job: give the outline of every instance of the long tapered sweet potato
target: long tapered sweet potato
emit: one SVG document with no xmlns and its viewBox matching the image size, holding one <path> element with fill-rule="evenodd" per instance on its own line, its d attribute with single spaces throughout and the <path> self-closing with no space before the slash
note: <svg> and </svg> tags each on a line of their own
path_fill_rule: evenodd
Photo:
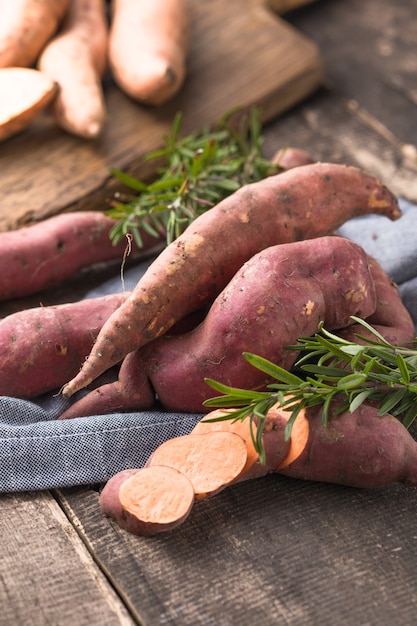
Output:
<svg viewBox="0 0 417 626">
<path fill-rule="evenodd" d="M 267 375 L 247 363 L 242 355 L 244 351 L 256 353 L 289 370 L 298 354 L 285 348 L 301 338 L 316 333 L 322 321 L 329 330 L 349 326 L 352 314 L 365 318 L 374 313 L 376 305 L 376 293 L 364 250 L 355 243 L 337 236 L 329 236 L 320 238 L 272 246 L 255 255 L 243 265 L 226 287 L 214 301 L 202 323 L 188 333 L 161 337 L 127 356 L 121 366 L 118 381 L 95 389 L 72 405 L 64 414 L 64 418 L 122 410 L 145 409 L 155 404 L 155 394 L 166 409 L 196 412 L 204 411 L 203 402 L 211 396 L 211 390 L 204 380 L 207 376 L 231 386 L 262 390 L 271 380 Z"/>
<path fill-rule="evenodd" d="M 189 42 L 189 25 L 188 8 L 184 0 L 154 0 L 150 2 L 146 0 L 114 0 L 112 4 L 112 20 L 109 43 L 109 61 L 114 79 L 121 89 L 132 98 L 148 105 L 160 105 L 172 98 L 183 85 L 186 74 L 186 60 Z"/>
<path fill-rule="evenodd" d="M 129 353 L 168 331 L 179 319 L 213 299 L 223 289 L 245 261 L 261 250 L 276 244 L 315 238 L 334 232 L 336 228 L 352 217 L 370 213 L 381 213 L 395 220 L 400 214 L 395 196 L 375 178 L 354 167 L 323 163 L 301 166 L 252 184 L 245 186 L 196 219 L 178 238 L 161 253 L 137 285 L 130 298 L 110 319 L 103 328 L 92 351 L 77 376 L 64 387 L 63 392 L 68 398 L 94 380 L 99 374 L 120 361 Z"/>
<path fill-rule="evenodd" d="M 107 64 L 107 53 L 108 33 L 105 0 L 72 0 L 59 33 L 45 46 L 38 62 L 39 69 L 54 80 L 59 86 L 59 92 L 52 105 L 52 111 L 57 124 L 65 130 L 75 135 L 89 139 L 97 137 L 102 131 L 106 117 L 106 109 L 102 81 Z"/>
<path fill-rule="evenodd" d="M 70 0 L 0 0 L 0 68 L 13 67 L 29 67 L 33 65 L 41 51 L 49 39 L 54 35 L 70 4 Z"/>
<path fill-rule="evenodd" d="M 23 310 L 12 314 L 0 321 L 0 395 L 24 398 L 32 398 L 46 392 L 59 389 L 68 377 L 77 373 L 85 351 L 90 349 L 99 331 L 106 320 L 127 297 L 127 292 L 83 300 L 79 302 Z"/>
<path fill-rule="evenodd" d="M 60 214 L 24 228 L 0 233 L 0 300 L 7 300 L 30 295 L 54 286 L 71 277 L 79 270 L 99 262 L 122 258 L 127 245 L 123 241 L 115 247 L 110 238 L 110 232 L 116 221 L 97 211 L 83 211 Z M 158 246 L 158 239 L 144 233 L 142 251 Z"/>
</svg>

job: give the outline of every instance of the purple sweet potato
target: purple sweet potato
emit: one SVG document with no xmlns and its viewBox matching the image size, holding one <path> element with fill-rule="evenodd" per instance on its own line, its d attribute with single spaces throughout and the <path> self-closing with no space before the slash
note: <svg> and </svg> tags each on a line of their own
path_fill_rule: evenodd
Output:
<svg viewBox="0 0 417 626">
<path fill-rule="evenodd" d="M 89 384 L 111 366 L 122 361 L 126 355 L 167 332 L 178 320 L 212 300 L 227 284 L 243 264 L 259 251 L 274 245 L 318 237 L 331 233 L 347 220 L 355 216 L 371 213 L 379 213 L 394 219 L 400 215 L 397 200 L 389 190 L 373 177 L 354 167 L 320 163 L 301 166 L 243 187 L 195 220 L 178 238 L 161 253 L 138 283 L 131 296 L 103 327 L 92 351 L 84 362 L 79 374 L 64 387 L 63 394 L 68 397 Z"/>
<path fill-rule="evenodd" d="M 128 292 L 89 299 L 78 302 L 46 307 L 38 307 L 17 312 L 12 314 L 0 321 L 0 395 L 24 398 L 31 398 L 48 391 L 59 389 L 69 377 L 77 372 L 84 355 L 91 347 L 102 325 L 111 314 L 127 298 Z"/>
<path fill-rule="evenodd" d="M 126 241 L 114 246 L 110 238 L 110 232 L 116 221 L 97 211 L 81 211 L 58 215 L 24 228 L 0 233 L 0 300 L 7 300 L 21 297 L 36 293 L 56 285 L 69 278 L 79 270 L 99 262 L 122 259 L 126 246 Z M 162 241 L 144 233 L 143 250 L 153 248 Z"/>
<path fill-rule="evenodd" d="M 309 424 L 309 436 L 303 449 L 297 458 L 279 468 L 279 473 L 292 477 L 301 479 L 341 484 L 354 487 L 374 488 L 398 482 L 417 487 L 417 443 L 399 420 L 387 414 L 381 417 L 377 415 L 378 407 L 363 404 L 352 413 L 348 411 L 330 418 L 327 427 L 322 425 L 322 407 L 314 407 L 307 409 L 306 414 Z"/>
<path fill-rule="evenodd" d="M 355 315 L 365 318 L 374 313 L 376 304 L 375 288 L 367 264 L 367 256 L 360 246 L 344 238 L 328 236 L 321 238 L 272 246 L 254 256 L 246 262 L 215 300 L 203 322 L 191 331 L 182 335 L 164 336 L 128 355 L 122 364 L 117 382 L 97 388 L 73 404 L 62 417 L 66 418 L 122 410 L 146 409 L 154 405 L 156 393 L 159 400 L 168 410 L 199 412 L 205 411 L 201 403 L 212 395 L 212 390 L 204 381 L 206 376 L 228 385 L 252 389 L 264 388 L 272 379 L 246 362 L 242 355 L 244 351 L 258 354 L 289 370 L 298 354 L 285 348 L 300 337 L 313 335 L 322 320 L 329 330 L 343 328 L 352 323 L 350 316 Z"/>
</svg>

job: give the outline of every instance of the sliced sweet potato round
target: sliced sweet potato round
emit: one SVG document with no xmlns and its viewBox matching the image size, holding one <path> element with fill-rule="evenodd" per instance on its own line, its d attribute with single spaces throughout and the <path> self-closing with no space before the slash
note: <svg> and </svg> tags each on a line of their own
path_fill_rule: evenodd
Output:
<svg viewBox="0 0 417 626">
<path fill-rule="evenodd" d="M 118 491 L 118 503 L 116 498 L 115 504 L 117 521 L 122 528 L 133 534 L 141 536 L 153 535 L 162 532 L 172 530 L 185 521 L 192 509 L 195 499 L 193 486 L 189 478 L 174 468 L 156 465 L 134 471 L 123 481 Z"/>
<path fill-rule="evenodd" d="M 16 67 L 0 68 L 0 142 L 25 129 L 53 99 L 57 91 L 57 84 L 43 73 L 35 69 Z"/>
</svg>

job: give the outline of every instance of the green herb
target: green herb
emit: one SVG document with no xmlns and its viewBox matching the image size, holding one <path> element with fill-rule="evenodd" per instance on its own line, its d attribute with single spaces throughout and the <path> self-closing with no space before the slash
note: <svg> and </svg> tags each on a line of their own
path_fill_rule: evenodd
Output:
<svg viewBox="0 0 417 626">
<path fill-rule="evenodd" d="M 352 412 L 366 401 L 378 403 L 380 416 L 388 413 L 400 419 L 406 428 L 410 427 L 417 416 L 417 350 L 394 346 L 388 342 L 367 322 L 352 315 L 353 320 L 371 332 L 375 340 L 356 335 L 360 343 L 348 341 L 326 330 L 321 323 L 318 333 L 311 337 L 299 339 L 296 345 L 287 347 L 300 353 L 291 372 L 259 356 L 244 352 L 243 357 L 256 368 L 266 373 L 279 382 L 270 384 L 265 392 L 254 392 L 226 386 L 211 379 L 205 379 L 208 384 L 223 395 L 207 400 L 204 404 L 209 407 L 226 407 L 235 409 L 221 419 L 242 420 L 250 417 L 252 438 L 262 463 L 265 459 L 262 441 L 264 422 L 270 408 L 278 403 L 289 415 L 284 437 L 289 440 L 293 423 L 302 409 L 322 405 L 322 423 L 327 425 L 332 402 L 337 397 L 340 401 L 336 414 L 348 410 Z"/>
<path fill-rule="evenodd" d="M 262 145 L 261 124 L 258 110 L 253 109 L 246 115 L 242 114 L 239 123 L 231 123 L 233 112 L 228 113 L 213 130 L 204 129 L 180 138 L 182 116 L 179 112 L 175 117 L 170 135 L 164 138 L 165 147 L 148 155 L 145 160 L 157 160 L 163 164 L 157 172 L 157 178 L 148 184 L 116 169 L 112 169 L 111 173 L 134 192 L 130 195 L 124 193 L 123 200 L 115 201 L 106 214 L 118 221 L 110 235 L 115 245 L 130 233 L 138 246 L 142 246 L 141 230 L 158 237 L 165 233 L 168 244 L 180 235 L 193 220 L 244 185 L 264 178 L 280 170 L 279 166 L 262 157 L 261 151 Z"/>
</svg>

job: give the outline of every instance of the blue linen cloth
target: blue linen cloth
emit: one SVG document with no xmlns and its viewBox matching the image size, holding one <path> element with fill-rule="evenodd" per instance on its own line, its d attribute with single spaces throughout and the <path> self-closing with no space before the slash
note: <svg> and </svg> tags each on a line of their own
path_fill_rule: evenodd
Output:
<svg viewBox="0 0 417 626">
<path fill-rule="evenodd" d="M 170 413 L 158 408 L 152 411 L 113 414 L 61 421 L 56 419 L 70 403 L 59 395 L 47 394 L 32 401 L 0 396 L 0 492 L 26 491 L 75 486 L 105 482 L 117 472 L 130 467 L 142 467 L 153 451 L 165 440 L 190 432 L 202 415 L 182 413 Z M 349 221 L 339 230 L 340 234 L 362 245 L 368 254 L 377 259 L 385 270 L 399 286 L 400 293 L 412 316 L 417 330 L 417 207 L 400 198 L 403 215 L 396 223 L 379 216 L 369 216 Z M 86 297 L 93 297 L 122 290 L 120 276 L 89 292 Z M 132 288 L 146 268 L 146 263 L 126 271 L 124 287 L 127 291 Z M 109 373 L 104 375 L 100 382 L 104 382 Z"/>
</svg>

